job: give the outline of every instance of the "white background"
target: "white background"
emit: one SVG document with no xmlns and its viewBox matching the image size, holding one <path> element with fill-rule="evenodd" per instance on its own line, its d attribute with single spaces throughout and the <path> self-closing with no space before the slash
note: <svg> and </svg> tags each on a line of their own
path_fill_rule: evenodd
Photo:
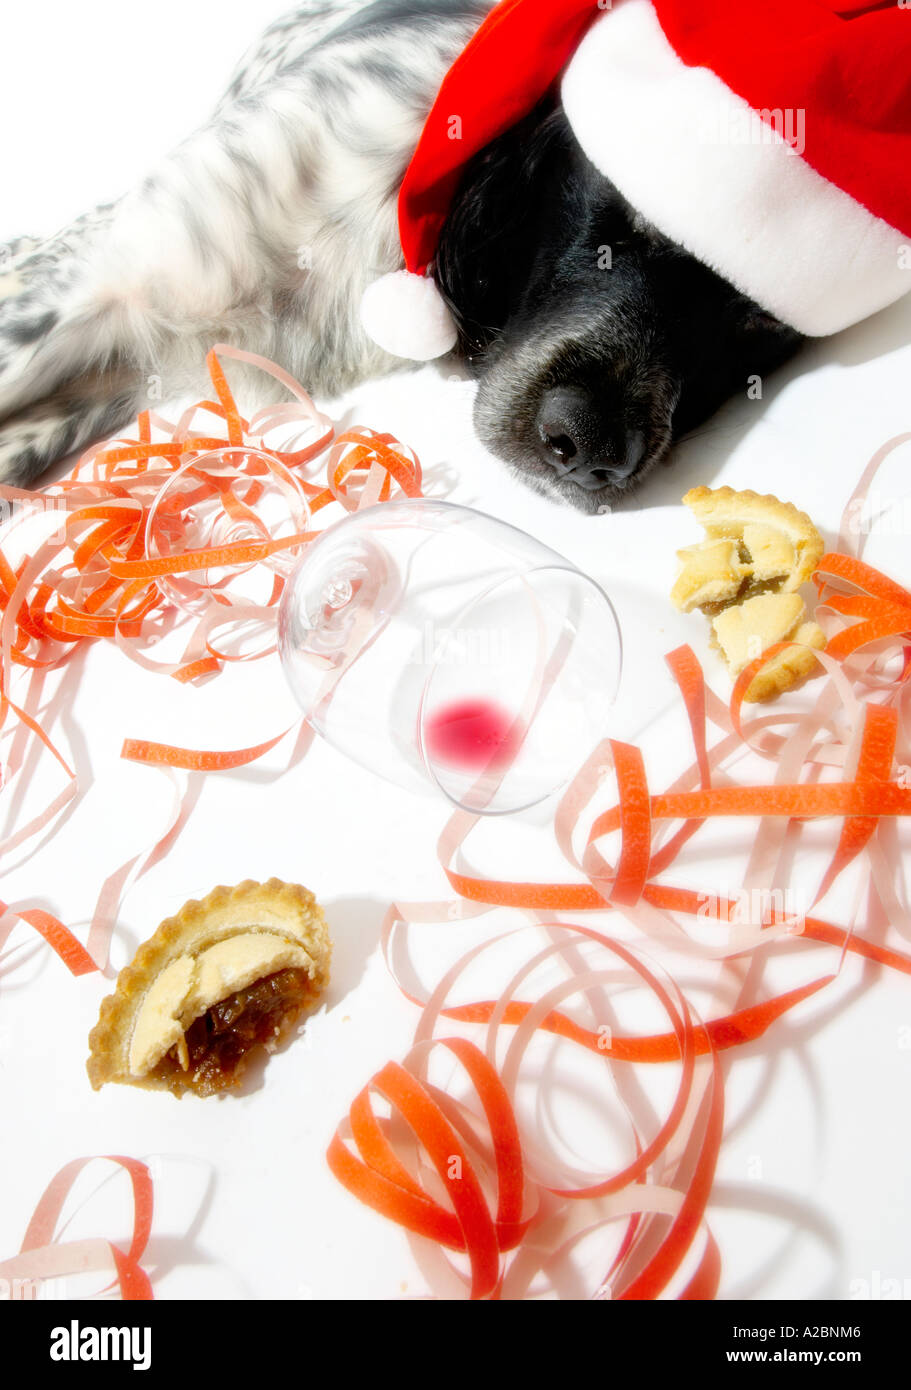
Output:
<svg viewBox="0 0 911 1390">
<path fill-rule="evenodd" d="M 384 906 L 392 897 L 421 898 L 441 891 L 433 844 L 447 810 L 385 785 L 318 745 L 300 767 L 278 780 L 279 752 L 249 771 L 209 780 L 189 825 L 170 855 L 141 881 L 125 902 L 115 955 L 119 965 L 167 914 L 218 883 L 276 875 L 312 885 L 327 908 L 337 949 L 330 998 L 301 1041 L 270 1062 L 263 1085 L 237 1099 L 201 1102 L 111 1087 L 95 1096 L 84 1078 L 84 1042 L 107 984 L 93 977 L 73 982 L 47 949 L 26 944 L 27 961 L 0 981 L 0 1096 L 6 1136 L 0 1151 L 0 1258 L 14 1253 L 37 1198 L 60 1164 L 82 1153 L 122 1152 L 152 1159 L 159 1197 L 149 1258 L 160 1297 L 391 1297 L 419 1294 L 425 1285 L 402 1235 L 349 1199 L 325 1169 L 324 1146 L 357 1089 L 384 1062 L 405 1052 L 416 1017 L 388 980 L 374 948 Z M 832 541 L 843 503 L 873 449 L 909 425 L 911 306 L 906 302 L 805 354 L 768 384 L 762 402 L 732 401 L 624 511 L 592 521 L 530 495 L 475 444 L 470 429 L 471 387 L 432 368 L 365 387 L 354 398 L 360 419 L 412 443 L 433 473 L 435 491 L 507 518 L 563 551 L 602 582 L 615 601 L 626 638 L 626 666 L 612 733 L 642 742 L 654 787 L 672 780 L 686 755 L 662 654 L 685 639 L 694 645 L 722 696 L 729 685 L 707 648 L 701 620 L 677 616 L 667 600 L 675 548 L 696 535 L 678 499 L 691 484 L 724 482 L 778 493 L 807 509 Z M 711 1219 L 723 1247 L 726 1297 L 846 1298 L 858 1281 L 911 1280 L 907 1186 L 911 1003 L 908 983 L 849 965 L 837 987 L 737 1062 L 729 1086 L 730 1120 Z M 0 35 L 0 237 L 50 232 L 89 205 L 116 195 L 206 114 L 245 44 L 275 13 L 265 0 L 158 0 L 154 6 L 87 0 L 76 6 L 37 2 L 7 7 Z M 154 836 L 168 805 L 164 778 L 118 760 L 125 734 L 220 748 L 255 742 L 294 716 L 276 666 L 233 671 L 198 692 L 140 672 L 111 650 L 97 648 L 70 676 L 51 727 L 78 762 L 90 790 L 56 835 L 7 869 L 2 892 L 7 901 L 44 905 L 81 930 L 105 875 Z M 543 864 L 547 834 L 535 817 L 485 833 L 486 869 L 535 873 Z M 68 1234 L 123 1234 L 120 1181 L 98 1188 L 99 1174 L 79 1189 L 87 1199 Z M 907 535 L 899 533 L 869 553 L 907 583 L 911 578 Z M 695 884 L 730 884 L 728 870 L 710 860 L 694 864 Z M 911 461 L 906 447 L 892 472 L 894 488 Z"/>
</svg>

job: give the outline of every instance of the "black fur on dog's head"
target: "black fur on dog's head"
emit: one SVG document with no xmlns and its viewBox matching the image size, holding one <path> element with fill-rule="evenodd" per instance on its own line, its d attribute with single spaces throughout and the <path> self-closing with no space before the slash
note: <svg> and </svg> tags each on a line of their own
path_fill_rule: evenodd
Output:
<svg viewBox="0 0 911 1390">
<path fill-rule="evenodd" d="M 461 348 L 479 382 L 474 421 L 481 439 L 533 486 L 591 512 L 604 510 L 639 482 L 676 439 L 708 417 L 726 399 L 791 356 L 803 339 L 647 223 L 583 155 L 560 108 L 551 102 L 487 147 L 468 167 L 444 228 L 434 272 L 459 326 Z"/>
</svg>

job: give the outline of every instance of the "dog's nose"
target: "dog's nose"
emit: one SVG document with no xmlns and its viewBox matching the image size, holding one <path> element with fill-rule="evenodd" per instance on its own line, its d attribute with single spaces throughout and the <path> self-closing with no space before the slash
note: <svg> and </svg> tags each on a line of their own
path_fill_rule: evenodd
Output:
<svg viewBox="0 0 911 1390">
<path fill-rule="evenodd" d="M 646 447 L 643 432 L 637 429 L 629 429 L 598 406 L 593 396 L 581 388 L 561 386 L 548 390 L 542 397 L 537 418 L 537 426 L 545 460 L 553 466 L 561 477 L 566 477 L 587 490 L 595 490 L 609 483 L 618 484 L 630 477 L 641 463 Z"/>
</svg>

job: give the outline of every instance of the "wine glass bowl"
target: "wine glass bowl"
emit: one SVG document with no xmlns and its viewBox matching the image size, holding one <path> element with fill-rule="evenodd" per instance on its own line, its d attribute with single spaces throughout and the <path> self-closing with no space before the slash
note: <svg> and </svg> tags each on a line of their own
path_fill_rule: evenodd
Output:
<svg viewBox="0 0 911 1390">
<path fill-rule="evenodd" d="M 279 612 L 279 648 L 288 681 L 308 721 L 331 745 L 391 781 L 415 788 L 437 787 L 454 805 L 475 813 L 496 814 L 517 811 L 546 799 L 567 782 L 604 731 L 619 679 L 622 651 L 615 611 L 598 584 L 548 547 L 513 527 L 469 508 L 424 498 L 367 507 L 329 529 L 307 548 L 285 588 Z"/>
</svg>

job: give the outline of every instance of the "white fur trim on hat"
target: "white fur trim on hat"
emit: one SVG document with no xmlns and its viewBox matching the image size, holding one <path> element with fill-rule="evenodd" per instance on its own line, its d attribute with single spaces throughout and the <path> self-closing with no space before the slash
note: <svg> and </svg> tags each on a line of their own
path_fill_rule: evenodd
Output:
<svg viewBox="0 0 911 1390">
<path fill-rule="evenodd" d="M 562 101 L 571 126 L 586 155 L 647 220 L 768 310 L 803 333 L 814 336 L 832 334 L 901 298 L 911 287 L 911 272 L 903 267 L 901 249 L 909 239 L 870 212 L 800 158 L 800 130 L 777 132 L 707 68 L 685 66 L 666 39 L 650 0 L 616 0 L 583 38 L 563 77 Z"/>
<path fill-rule="evenodd" d="M 395 356 L 418 361 L 426 361 L 439 357 L 456 346 L 457 330 L 451 314 L 436 285 L 431 278 L 403 270 L 385 275 L 367 287 L 362 298 L 360 309 L 361 321 L 369 337 L 383 349 Z"/>
</svg>

